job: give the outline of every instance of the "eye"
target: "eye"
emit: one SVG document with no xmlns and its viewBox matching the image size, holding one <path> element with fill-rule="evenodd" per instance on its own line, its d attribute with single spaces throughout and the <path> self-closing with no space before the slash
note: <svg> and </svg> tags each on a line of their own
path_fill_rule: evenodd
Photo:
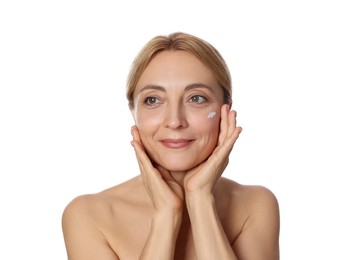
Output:
<svg viewBox="0 0 364 260">
<path fill-rule="evenodd" d="M 195 103 L 202 104 L 200 103 L 204 103 L 208 100 L 206 98 L 200 95 L 194 95 L 196 96 L 192 96 L 190 99 L 190 102 Z"/>
<path fill-rule="evenodd" d="M 153 106 L 153 105 L 161 103 L 161 102 L 158 98 L 154 97 L 148 97 L 144 99 L 144 103 L 149 106 Z"/>
</svg>

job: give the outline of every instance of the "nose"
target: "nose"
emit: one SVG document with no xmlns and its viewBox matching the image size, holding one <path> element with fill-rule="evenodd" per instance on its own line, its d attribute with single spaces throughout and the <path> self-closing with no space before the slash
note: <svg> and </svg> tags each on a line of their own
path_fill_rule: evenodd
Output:
<svg viewBox="0 0 364 260">
<path fill-rule="evenodd" d="M 187 122 L 186 118 L 185 111 L 182 105 L 178 104 L 174 104 L 173 106 L 172 104 L 167 107 L 167 108 L 165 116 L 164 125 L 165 127 L 175 129 L 182 128 L 187 126 Z"/>
</svg>

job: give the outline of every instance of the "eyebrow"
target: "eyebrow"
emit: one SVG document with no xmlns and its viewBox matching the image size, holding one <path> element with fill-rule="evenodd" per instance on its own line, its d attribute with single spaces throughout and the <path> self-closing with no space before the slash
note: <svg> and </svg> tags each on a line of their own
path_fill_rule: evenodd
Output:
<svg viewBox="0 0 364 260">
<path fill-rule="evenodd" d="M 209 90 L 210 92 L 214 92 L 212 88 L 209 86 L 203 83 L 193 83 L 188 85 L 187 85 L 185 89 L 186 90 L 190 90 L 196 88 L 205 88 Z"/>
<path fill-rule="evenodd" d="M 197 88 L 203 88 L 207 89 L 211 92 L 214 92 L 212 88 L 209 86 L 203 83 L 193 83 L 191 84 L 190 84 L 185 87 L 185 91 L 186 91 Z M 166 90 L 164 87 L 157 85 L 152 84 L 148 84 L 140 89 L 139 94 L 146 90 L 152 89 L 153 90 L 157 90 L 161 91 L 166 92 Z"/>
<path fill-rule="evenodd" d="M 159 90 L 165 92 L 166 92 L 166 89 L 164 87 L 157 85 L 149 84 L 143 87 L 139 90 L 139 94 L 146 90 L 150 89 L 155 90 Z"/>
</svg>

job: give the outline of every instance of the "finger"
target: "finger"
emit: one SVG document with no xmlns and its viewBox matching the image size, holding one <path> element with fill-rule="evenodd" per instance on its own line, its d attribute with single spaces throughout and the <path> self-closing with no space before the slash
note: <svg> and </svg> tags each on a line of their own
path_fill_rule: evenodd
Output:
<svg viewBox="0 0 364 260">
<path fill-rule="evenodd" d="M 148 156 L 142 147 L 140 143 L 134 140 L 133 139 L 132 144 L 134 148 L 139 165 L 143 171 L 151 171 L 155 172 L 156 171 L 153 165 Z"/>
<path fill-rule="evenodd" d="M 175 181 L 175 180 L 172 176 L 170 172 L 164 168 L 158 165 L 159 166 L 156 166 L 157 169 L 160 173 L 162 177 L 165 181 Z"/>
<path fill-rule="evenodd" d="M 221 112 L 220 127 L 220 131 L 218 141 L 218 146 L 222 144 L 224 141 L 227 135 L 228 127 L 228 110 L 229 108 L 227 104 L 224 104 L 221 108 Z"/>
<path fill-rule="evenodd" d="M 147 181 L 146 180 L 146 173 L 144 165 L 141 158 L 143 152 L 144 152 L 137 141 L 133 140 L 131 143 L 132 147 L 133 146 L 137 161 L 137 162 L 139 166 L 140 172 L 142 176 L 143 180 Z"/>
<path fill-rule="evenodd" d="M 137 127 L 137 126 L 134 125 L 131 129 L 131 133 L 133 137 L 133 140 L 137 141 L 140 145 L 143 151 L 144 150 L 145 150 L 143 145 L 142 144 L 142 143 L 139 131 Z"/>
<path fill-rule="evenodd" d="M 231 135 L 225 138 L 224 142 L 219 146 L 210 158 L 215 161 L 216 159 L 216 162 L 223 161 L 225 157 L 227 159 L 235 143 L 239 136 L 242 131 L 242 128 L 240 127 L 235 127 L 235 129 L 233 129 Z"/>
<path fill-rule="evenodd" d="M 144 179 L 149 177 L 145 175 L 148 172 L 154 173 L 154 175 L 160 176 L 154 167 L 149 157 L 146 153 L 143 145 L 142 144 L 139 132 L 136 126 L 135 125 L 132 129 L 133 140 L 131 143 L 134 148 L 141 173 Z"/>
<path fill-rule="evenodd" d="M 230 137 L 234 131 L 236 127 L 236 120 L 237 112 L 234 110 L 233 110 L 229 112 L 228 117 L 228 124 L 227 137 Z"/>
<path fill-rule="evenodd" d="M 225 142 L 224 143 L 221 147 L 221 152 L 227 156 L 229 155 L 240 134 L 242 132 L 242 128 L 240 127 L 235 127 L 232 132 L 230 136 L 226 138 Z"/>
<path fill-rule="evenodd" d="M 144 147 L 142 145 L 140 138 L 139 132 L 136 126 L 132 126 L 131 131 L 131 132 L 133 139 L 131 143 L 132 147 L 133 146 L 136 156 L 140 169 L 144 171 L 144 168 L 141 160 L 142 152 L 144 151 Z"/>
<path fill-rule="evenodd" d="M 140 134 L 138 128 L 135 126 L 133 126 L 131 132 L 132 130 L 133 139 L 132 144 L 136 153 L 137 158 L 139 166 L 142 171 L 142 174 L 145 174 L 146 171 L 150 171 L 155 172 L 155 169 L 147 154 L 141 141 Z"/>
</svg>

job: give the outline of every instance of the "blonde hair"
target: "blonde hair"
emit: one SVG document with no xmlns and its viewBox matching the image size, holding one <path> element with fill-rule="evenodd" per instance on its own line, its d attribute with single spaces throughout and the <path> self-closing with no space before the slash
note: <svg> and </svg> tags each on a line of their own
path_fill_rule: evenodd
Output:
<svg viewBox="0 0 364 260">
<path fill-rule="evenodd" d="M 232 95 L 231 78 L 229 70 L 221 54 L 209 43 L 195 36 L 186 33 L 176 32 L 166 36 L 160 35 L 153 38 L 145 45 L 136 57 L 132 64 L 128 77 L 126 93 L 130 108 L 134 107 L 133 97 L 136 86 L 142 74 L 150 62 L 155 56 L 157 54 L 163 51 L 172 50 L 182 50 L 191 53 L 210 69 L 223 89 L 224 97 L 224 103 L 230 104 Z"/>
</svg>

